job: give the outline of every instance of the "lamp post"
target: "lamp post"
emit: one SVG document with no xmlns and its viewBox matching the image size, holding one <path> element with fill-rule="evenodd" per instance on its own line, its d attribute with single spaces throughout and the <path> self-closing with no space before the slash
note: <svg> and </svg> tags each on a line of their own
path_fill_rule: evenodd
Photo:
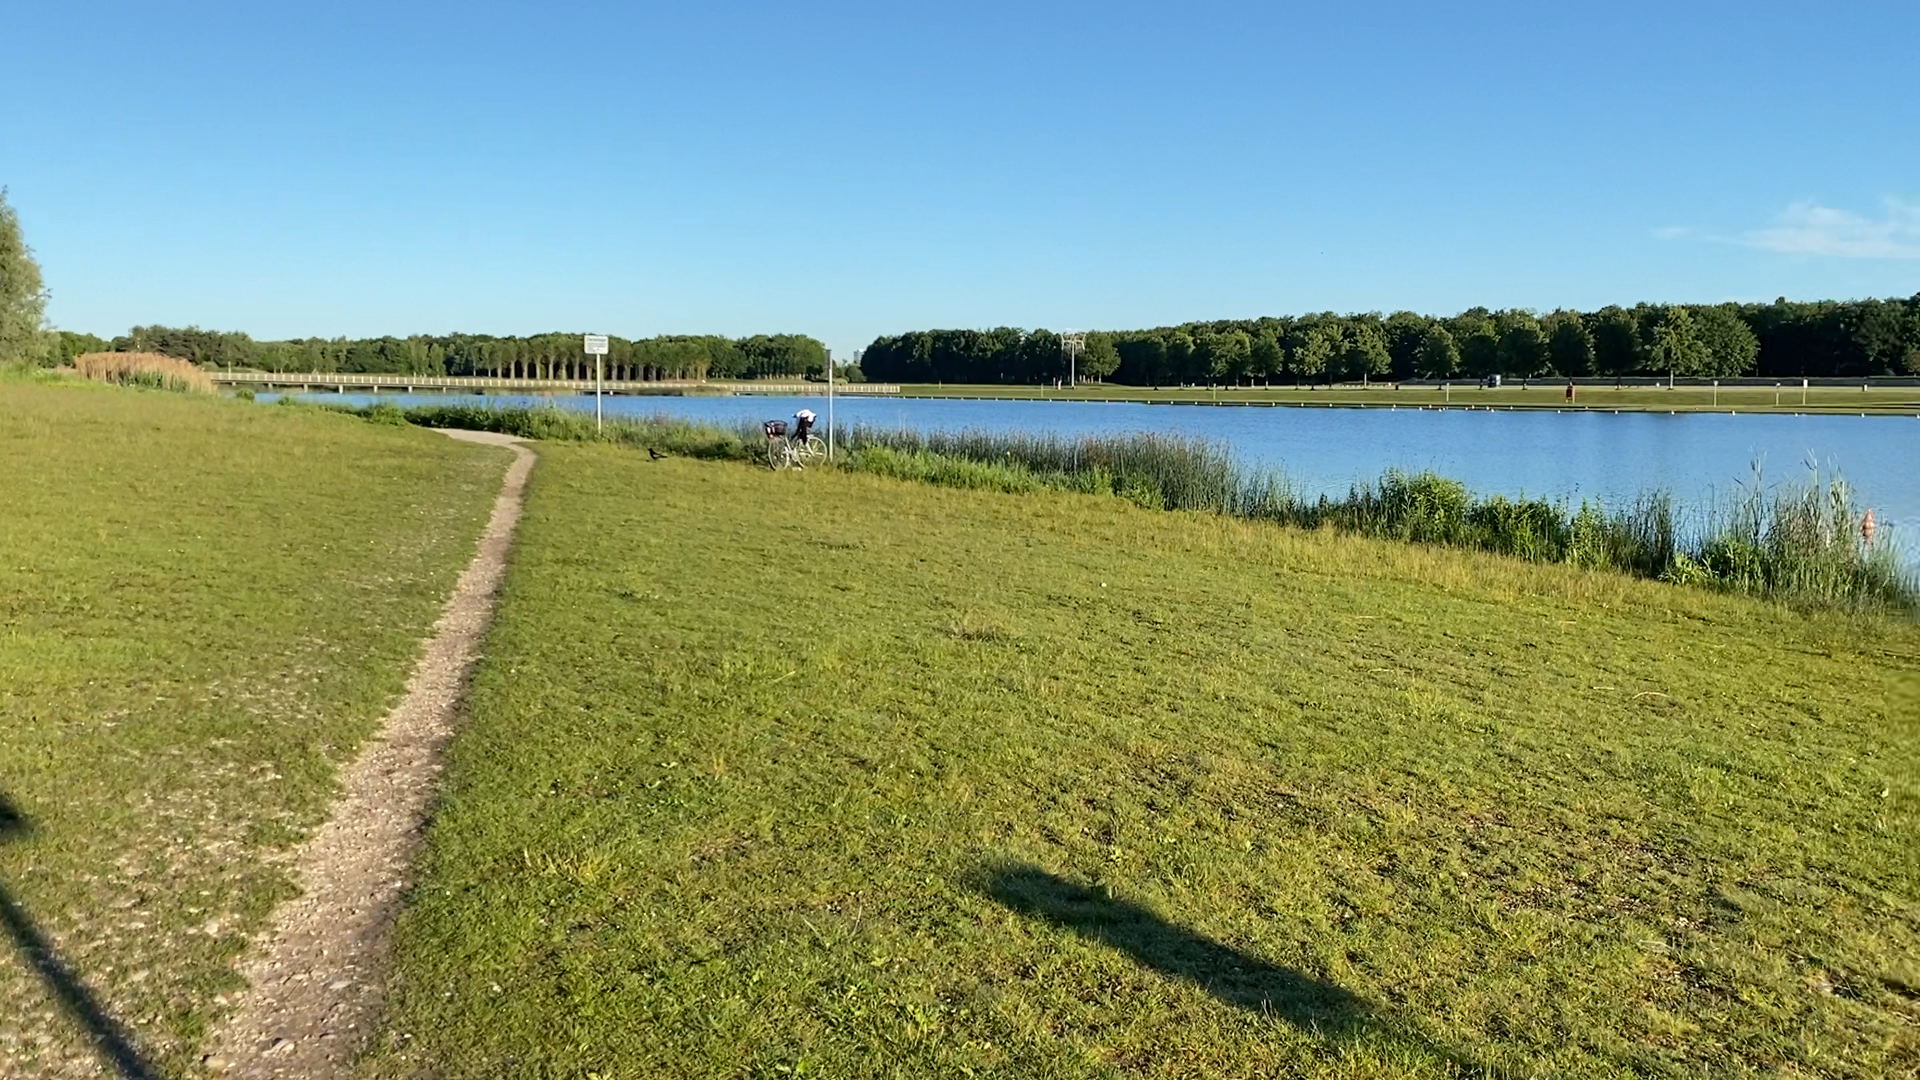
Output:
<svg viewBox="0 0 1920 1080">
<path fill-rule="evenodd" d="M 1084 349 L 1086 336 L 1084 332 L 1067 331 L 1061 335 L 1061 346 L 1069 361 L 1069 374 L 1068 387 L 1072 388 L 1077 385 L 1077 358 Z"/>
</svg>

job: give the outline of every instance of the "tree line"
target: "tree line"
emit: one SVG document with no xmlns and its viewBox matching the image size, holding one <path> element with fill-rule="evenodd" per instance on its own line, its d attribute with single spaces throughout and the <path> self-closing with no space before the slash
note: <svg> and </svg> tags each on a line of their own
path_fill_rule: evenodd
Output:
<svg viewBox="0 0 1920 1080">
<path fill-rule="evenodd" d="M 59 331 L 53 354 L 54 362 L 69 362 L 73 356 L 96 351 L 151 352 L 187 360 L 203 367 L 286 372 L 399 374 L 584 379 L 592 377 L 594 361 L 583 353 L 581 334 L 555 333 L 516 337 L 463 334 L 256 341 L 246 333 L 157 326 L 138 326 L 111 341 L 89 334 Z M 610 336 L 604 371 L 606 378 L 641 380 L 823 376 L 828 353 L 823 343 L 807 335 L 775 334 L 734 339 L 715 335 L 669 336 L 635 339 Z"/>
<path fill-rule="evenodd" d="M 1137 385 L 1305 383 L 1389 379 L 1676 376 L 1700 378 L 1765 377 L 1864 377 L 1920 374 L 1920 293 L 1908 299 L 1741 304 L 1607 306 L 1591 312 L 1470 309 L 1446 318 L 1411 312 L 1307 315 L 1190 323 L 1147 330 L 1088 332 L 1075 366 L 1077 378 Z M 1067 379 L 1070 365 L 1057 333 L 1004 327 L 990 330 L 927 330 L 877 338 L 861 355 L 860 367 L 868 379 L 891 382 L 1032 383 Z"/>
</svg>

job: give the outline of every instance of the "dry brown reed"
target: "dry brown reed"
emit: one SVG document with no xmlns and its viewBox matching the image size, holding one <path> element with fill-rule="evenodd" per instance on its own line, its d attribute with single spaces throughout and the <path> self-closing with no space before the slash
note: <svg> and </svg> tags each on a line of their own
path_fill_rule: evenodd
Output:
<svg viewBox="0 0 1920 1080">
<path fill-rule="evenodd" d="M 207 374 L 190 362 L 173 357 L 152 353 L 97 352 L 77 356 L 73 362 L 73 369 L 80 377 L 111 383 L 185 392 L 212 393 L 215 385 Z"/>
</svg>

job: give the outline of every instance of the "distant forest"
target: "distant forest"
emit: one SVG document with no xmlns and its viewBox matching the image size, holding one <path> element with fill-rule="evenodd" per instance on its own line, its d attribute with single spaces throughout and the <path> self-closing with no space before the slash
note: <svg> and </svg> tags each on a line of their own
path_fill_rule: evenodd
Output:
<svg viewBox="0 0 1920 1080">
<path fill-rule="evenodd" d="M 144 325 L 110 341 L 93 335 L 61 331 L 54 359 L 63 364 L 75 356 L 98 351 L 151 352 L 176 357 L 206 367 L 286 372 L 361 373 L 556 378 L 590 378 L 593 360 L 583 354 L 581 334 L 556 333 L 519 337 L 456 334 L 352 339 L 348 338 L 258 341 L 243 333 Z M 610 336 L 605 377 L 637 380 L 824 376 L 827 352 L 822 342 L 805 335 L 777 334 L 734 339 L 718 336 L 668 336 L 634 340 Z"/>
<path fill-rule="evenodd" d="M 1388 379 L 1658 376 L 1795 378 L 1920 375 L 1920 293 L 1908 299 L 1753 304 L 1608 306 L 1593 312 L 1472 309 L 1446 318 L 1408 312 L 1306 315 L 1200 322 L 1153 329 L 1088 332 L 1076 369 L 1080 379 L 1137 385 L 1305 383 Z M 258 341 L 243 333 L 145 325 L 112 340 L 71 332 L 59 332 L 55 361 L 94 351 L 154 351 L 210 367 L 297 372 L 348 372 L 582 378 L 592 373 L 577 333 L 500 337 L 466 334 Z M 1068 361 L 1054 332 L 1003 327 L 984 330 L 927 330 L 877 338 L 863 353 L 856 377 L 899 383 L 1042 383 L 1068 378 Z M 637 380 L 821 376 L 828 357 L 824 344 L 807 335 L 777 334 L 734 339 L 714 335 L 610 338 L 607 377 Z"/>
<path fill-rule="evenodd" d="M 1190 323 L 1148 330 L 1089 332 L 1077 364 L 1078 378 L 1136 385 L 1308 383 L 1378 379 L 1669 375 L 1705 378 L 1751 376 L 1779 378 L 1920 375 L 1920 293 L 1908 299 L 1757 304 L 1608 306 L 1592 312 L 1471 309 L 1447 318 L 1404 312 L 1339 315 L 1334 313 Z M 879 337 L 863 352 L 860 367 L 869 380 L 914 383 L 1036 383 L 1068 378 L 1068 363 L 1059 336 L 1049 331 L 1002 328 L 987 330 L 929 330 Z"/>
</svg>

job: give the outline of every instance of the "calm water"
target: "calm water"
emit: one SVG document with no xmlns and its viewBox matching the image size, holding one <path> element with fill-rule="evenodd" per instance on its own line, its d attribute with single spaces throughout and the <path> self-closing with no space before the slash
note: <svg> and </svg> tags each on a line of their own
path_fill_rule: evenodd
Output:
<svg viewBox="0 0 1920 1080">
<path fill-rule="evenodd" d="M 1686 506 L 1707 506 L 1751 483 L 1756 461 L 1769 484 L 1804 478 L 1809 463 L 1841 472 L 1883 524 L 1904 535 L 1920 528 L 1920 417 L 1528 412 L 1171 406 L 1137 404 L 839 397 L 834 404 L 836 422 L 938 430 L 976 429 L 1074 434 L 1149 431 L 1177 433 L 1223 442 L 1245 463 L 1278 466 L 1305 492 L 1343 493 L 1354 481 L 1376 478 L 1386 468 L 1429 469 L 1464 482 L 1475 491 L 1621 503 L 1652 489 L 1668 489 Z M 825 399 L 774 397 L 606 397 L 607 416 L 663 413 L 724 424 L 789 416 L 804 406 L 825 416 Z M 488 398 L 498 404 L 552 403 L 592 411 L 593 398 Z M 451 401 L 472 405 L 476 397 L 380 396 L 400 404 Z M 322 394 L 311 400 L 366 403 L 372 396 Z"/>
</svg>

